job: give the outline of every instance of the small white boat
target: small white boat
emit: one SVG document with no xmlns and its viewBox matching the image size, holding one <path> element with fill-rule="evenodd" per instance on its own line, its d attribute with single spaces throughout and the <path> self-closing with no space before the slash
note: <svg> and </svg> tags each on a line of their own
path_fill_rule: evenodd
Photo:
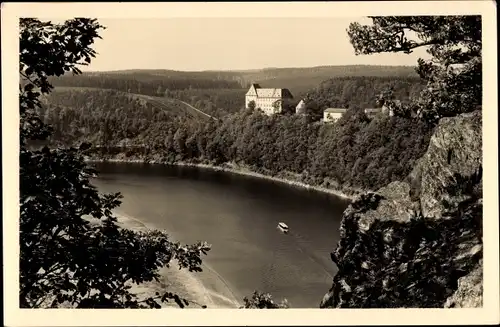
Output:
<svg viewBox="0 0 500 327">
<path fill-rule="evenodd" d="M 278 229 L 279 229 L 284 233 L 288 233 L 289 228 L 285 223 L 281 222 L 278 225 Z"/>
</svg>

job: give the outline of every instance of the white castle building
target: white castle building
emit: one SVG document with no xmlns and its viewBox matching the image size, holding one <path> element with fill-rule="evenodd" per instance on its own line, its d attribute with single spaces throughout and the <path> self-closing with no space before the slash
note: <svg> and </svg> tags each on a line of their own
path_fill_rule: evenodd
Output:
<svg viewBox="0 0 500 327">
<path fill-rule="evenodd" d="M 261 88 L 259 84 L 252 84 L 245 96 L 245 107 L 250 109 L 250 103 L 253 101 L 255 105 L 255 109 L 259 109 L 268 115 L 279 113 L 283 110 L 283 104 L 284 100 L 289 99 L 293 99 L 293 96 L 289 90 L 285 88 Z"/>
</svg>

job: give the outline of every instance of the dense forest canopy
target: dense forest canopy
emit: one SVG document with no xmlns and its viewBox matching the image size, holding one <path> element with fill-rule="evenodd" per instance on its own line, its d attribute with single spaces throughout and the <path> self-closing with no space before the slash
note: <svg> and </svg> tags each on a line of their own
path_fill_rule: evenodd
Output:
<svg viewBox="0 0 500 327">
<path fill-rule="evenodd" d="M 152 130 L 168 130 L 170 124 L 180 121 L 194 119 L 182 109 L 173 105 L 165 109 L 157 108 L 145 100 L 119 91 L 104 89 L 81 89 L 71 88 L 64 90 L 56 90 L 43 100 L 43 104 L 38 111 L 41 117 L 53 127 L 54 131 L 51 137 L 57 144 L 76 145 L 82 142 L 89 142 L 97 146 L 106 146 L 120 140 L 119 144 L 130 146 L 141 145 L 149 141 L 144 135 Z"/>
<path fill-rule="evenodd" d="M 172 98 L 181 100 L 190 104 L 202 111 L 216 117 L 221 118 L 230 113 L 236 112 L 242 109 L 245 103 L 245 95 L 248 90 L 246 89 L 185 89 L 183 90 L 166 91 L 164 96 L 168 98 Z"/>
<path fill-rule="evenodd" d="M 216 89 L 241 88 L 240 84 L 236 81 L 199 78 L 158 76 L 147 74 L 118 74 L 89 74 L 73 76 L 74 75 L 66 75 L 51 80 L 51 83 L 56 86 L 96 87 L 101 88 L 114 89 L 132 93 L 136 93 L 150 95 L 162 95 L 168 90 L 201 89 Z"/>
<path fill-rule="evenodd" d="M 187 161 L 214 163 L 235 162 L 246 164 L 269 174 L 288 172 L 300 175 L 309 183 L 357 189 L 374 189 L 405 176 L 411 168 L 414 162 L 425 150 L 432 128 L 421 122 L 408 118 L 380 115 L 371 120 L 361 111 L 353 110 L 334 125 L 311 123 L 303 117 L 295 115 L 283 115 L 269 116 L 249 110 L 242 110 L 227 116 L 220 121 L 213 121 L 207 124 L 195 119 L 188 119 L 175 111 L 167 112 L 156 110 L 143 103 L 127 98 L 125 94 L 107 90 L 67 90 L 51 94 L 42 113 L 46 123 L 51 124 L 55 129 L 52 140 L 70 145 L 85 141 L 100 145 L 99 155 L 109 155 L 121 151 L 132 157 L 147 157 L 166 162 Z"/>
<path fill-rule="evenodd" d="M 393 98 L 406 103 L 418 96 L 426 84 L 419 77 L 339 77 L 324 81 L 304 96 L 309 114 L 315 117 L 315 120 L 322 118 L 323 110 L 330 107 L 335 108 L 379 108 L 383 103 L 379 101 L 380 95 L 387 92 L 391 92 Z"/>
</svg>

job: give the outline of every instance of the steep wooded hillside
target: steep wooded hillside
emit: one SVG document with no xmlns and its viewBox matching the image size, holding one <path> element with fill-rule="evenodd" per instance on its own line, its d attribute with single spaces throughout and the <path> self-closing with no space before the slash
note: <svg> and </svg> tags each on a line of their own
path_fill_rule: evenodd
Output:
<svg viewBox="0 0 500 327">
<path fill-rule="evenodd" d="M 43 115 L 45 121 L 55 127 L 54 141 L 74 142 L 88 141 L 100 147 L 92 154 L 96 158 L 107 158 L 119 156 L 157 162 L 199 162 L 215 164 L 234 163 L 247 166 L 256 171 L 274 176 L 282 176 L 313 185 L 352 192 L 361 189 L 376 189 L 393 181 L 403 178 L 409 173 L 415 161 L 425 151 L 432 128 L 423 122 L 409 118 L 380 116 L 370 119 L 361 111 L 352 109 L 335 125 L 308 122 L 304 117 L 293 115 L 278 115 L 270 117 L 250 110 L 244 110 L 226 116 L 219 121 L 194 119 L 181 109 L 162 110 L 134 96 L 114 91 L 93 90 L 56 92 L 47 101 Z"/>
<path fill-rule="evenodd" d="M 51 139 L 56 142 L 72 146 L 78 142 L 90 142 L 97 146 L 103 146 L 121 144 L 134 145 L 143 144 L 151 139 L 151 135 L 179 121 L 188 121 L 201 122 L 211 120 L 206 115 L 177 100 L 125 93 L 119 91 L 88 88 L 58 87 L 50 95 L 42 99 L 43 106 L 39 109 L 39 113 L 45 122 L 50 123 L 54 129 L 54 133 Z"/>
</svg>

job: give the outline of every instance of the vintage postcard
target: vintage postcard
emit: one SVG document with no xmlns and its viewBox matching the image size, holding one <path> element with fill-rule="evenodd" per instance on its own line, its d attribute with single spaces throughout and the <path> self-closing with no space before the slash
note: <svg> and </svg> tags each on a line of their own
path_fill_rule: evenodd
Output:
<svg viewBox="0 0 500 327">
<path fill-rule="evenodd" d="M 2 110 L 5 321 L 6 326 L 229 325 L 293 325 L 458 324 L 499 322 L 497 115 L 496 5 L 488 1 L 374 2 L 22 3 L 2 3 Z"/>
</svg>

